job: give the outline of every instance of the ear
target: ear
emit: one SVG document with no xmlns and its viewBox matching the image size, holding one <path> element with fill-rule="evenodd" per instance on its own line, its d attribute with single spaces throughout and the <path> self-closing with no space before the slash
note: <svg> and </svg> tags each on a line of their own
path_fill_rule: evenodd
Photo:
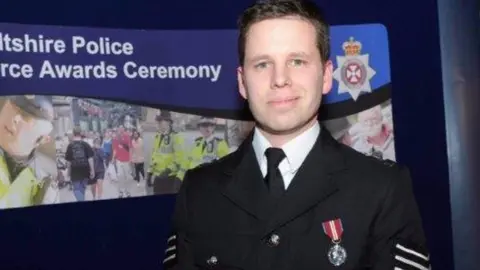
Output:
<svg viewBox="0 0 480 270">
<path fill-rule="evenodd" d="M 248 99 L 247 92 L 245 87 L 244 78 L 244 72 L 242 67 L 240 65 L 237 69 L 237 80 L 239 92 L 241 96 L 245 99 Z"/>
<path fill-rule="evenodd" d="M 333 77 L 333 65 L 332 61 L 328 60 L 324 65 L 323 78 L 323 85 L 322 94 L 324 95 L 328 94 L 331 90 L 333 82 L 332 83 Z"/>
</svg>

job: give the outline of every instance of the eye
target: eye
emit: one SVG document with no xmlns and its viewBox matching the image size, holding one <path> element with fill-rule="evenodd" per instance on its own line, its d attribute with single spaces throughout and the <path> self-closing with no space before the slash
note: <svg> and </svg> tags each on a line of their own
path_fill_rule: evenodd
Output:
<svg viewBox="0 0 480 270">
<path fill-rule="evenodd" d="M 268 67 L 268 62 L 262 62 L 255 64 L 254 68 L 255 67 L 257 69 L 263 69 L 267 67 Z"/>
<path fill-rule="evenodd" d="M 297 67 L 302 66 L 306 64 L 306 61 L 305 61 L 301 59 L 292 59 L 290 62 L 291 65 L 295 67 Z"/>
</svg>

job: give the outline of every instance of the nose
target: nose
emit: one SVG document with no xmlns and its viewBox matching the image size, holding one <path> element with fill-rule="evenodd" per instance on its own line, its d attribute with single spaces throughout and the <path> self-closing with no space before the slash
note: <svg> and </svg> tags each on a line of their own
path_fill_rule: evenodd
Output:
<svg viewBox="0 0 480 270">
<path fill-rule="evenodd" d="M 18 126 L 22 120 L 22 116 L 17 114 L 17 115 L 14 116 L 12 120 L 12 126 L 10 127 L 12 130 L 12 132 L 16 132 L 16 131 L 18 127 Z"/>
<path fill-rule="evenodd" d="M 272 79 L 272 83 L 271 88 L 274 89 L 283 88 L 290 85 L 291 84 L 290 77 L 287 66 L 277 65 L 274 69 Z"/>
</svg>

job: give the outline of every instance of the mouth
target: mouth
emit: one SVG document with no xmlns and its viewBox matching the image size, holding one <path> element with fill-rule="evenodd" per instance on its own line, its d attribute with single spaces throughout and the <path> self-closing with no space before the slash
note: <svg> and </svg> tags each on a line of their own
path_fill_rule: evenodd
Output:
<svg viewBox="0 0 480 270">
<path fill-rule="evenodd" d="M 4 126 L 4 129 L 9 135 L 14 136 L 14 132 L 9 128 L 6 126 Z"/>
<path fill-rule="evenodd" d="M 268 104 L 274 106 L 281 106 L 290 105 L 294 103 L 295 102 L 301 98 L 297 97 L 289 97 L 287 98 L 277 99 L 269 101 Z"/>
</svg>

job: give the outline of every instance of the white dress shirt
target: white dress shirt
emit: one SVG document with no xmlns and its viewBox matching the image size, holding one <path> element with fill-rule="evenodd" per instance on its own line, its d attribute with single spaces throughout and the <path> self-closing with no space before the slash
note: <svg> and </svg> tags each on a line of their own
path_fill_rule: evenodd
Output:
<svg viewBox="0 0 480 270">
<path fill-rule="evenodd" d="M 281 148 L 287 157 L 279 164 L 279 169 L 282 175 L 284 181 L 285 189 L 287 189 L 295 175 L 314 145 L 320 132 L 320 126 L 318 122 L 313 126 L 282 146 Z M 267 173 L 267 160 L 265 154 L 266 149 L 272 146 L 263 134 L 256 128 L 255 129 L 252 145 L 263 176 L 264 178 Z"/>
</svg>

